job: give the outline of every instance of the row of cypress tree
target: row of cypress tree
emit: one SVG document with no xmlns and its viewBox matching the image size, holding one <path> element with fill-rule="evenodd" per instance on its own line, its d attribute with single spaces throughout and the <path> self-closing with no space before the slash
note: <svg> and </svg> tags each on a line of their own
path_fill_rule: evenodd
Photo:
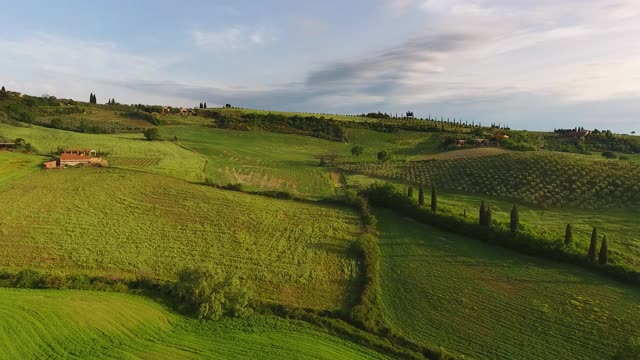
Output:
<svg viewBox="0 0 640 360">
<path fill-rule="evenodd" d="M 597 251 L 598 235 L 597 228 L 593 227 L 590 245 L 588 253 L 588 257 L 591 262 L 597 262 L 601 264 L 607 264 L 608 260 L 608 247 L 606 235 L 603 235 L 599 252 Z M 479 225 L 490 227 L 493 221 L 493 214 L 491 206 L 485 204 L 484 199 L 481 203 L 479 213 Z M 511 232 L 517 232 L 520 227 L 519 209 L 514 203 L 510 215 L 510 228 Z M 573 240 L 573 228 L 572 224 L 567 224 L 564 243 L 568 246 L 572 244 Z M 431 203 L 431 209 L 434 214 L 437 210 L 437 196 L 435 186 L 432 186 Z M 420 182 L 418 197 L 418 203 L 421 208 L 425 203 L 424 184 Z M 412 185 L 409 185 L 407 191 L 407 197 L 412 198 L 414 191 Z M 466 208 L 464 213 L 466 219 Z M 598 253 L 597 258 L 595 253 Z"/>
</svg>

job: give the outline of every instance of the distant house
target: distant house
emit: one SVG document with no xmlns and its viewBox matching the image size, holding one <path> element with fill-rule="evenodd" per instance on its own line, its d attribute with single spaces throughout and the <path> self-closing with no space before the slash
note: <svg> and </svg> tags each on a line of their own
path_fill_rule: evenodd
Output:
<svg viewBox="0 0 640 360">
<path fill-rule="evenodd" d="M 458 140 L 456 146 L 460 147 L 465 146 L 466 142 L 465 140 Z"/>
<path fill-rule="evenodd" d="M 183 115 L 187 116 L 190 115 L 197 115 L 197 111 L 194 109 L 180 108 L 179 111 L 180 114 Z"/>
<path fill-rule="evenodd" d="M 509 136 L 505 134 L 497 134 L 493 136 L 492 139 L 496 141 L 509 139 Z"/>
<path fill-rule="evenodd" d="M 167 106 L 163 106 L 161 110 L 162 115 L 163 114 L 167 114 L 171 113 L 173 109 L 171 108 L 173 107 Z"/>
<path fill-rule="evenodd" d="M 486 139 L 475 139 L 474 141 L 475 145 L 480 146 L 488 145 L 489 141 Z"/>
<path fill-rule="evenodd" d="M 0 142 L 0 150 L 7 150 L 11 151 L 15 150 L 17 146 L 16 143 L 10 142 L 12 143 L 4 143 Z"/>
<path fill-rule="evenodd" d="M 96 156 L 96 150 L 86 149 L 67 149 L 62 152 L 57 160 L 45 162 L 42 166 L 46 169 L 49 169 L 69 167 L 80 165 L 101 166 L 107 166 L 107 161 L 101 158 Z"/>
</svg>

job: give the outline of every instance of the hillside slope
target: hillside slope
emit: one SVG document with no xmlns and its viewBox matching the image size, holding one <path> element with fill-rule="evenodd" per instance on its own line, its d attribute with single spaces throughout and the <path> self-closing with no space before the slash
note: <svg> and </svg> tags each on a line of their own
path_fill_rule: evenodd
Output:
<svg viewBox="0 0 640 360">
<path fill-rule="evenodd" d="M 163 359 L 325 359 L 382 359 L 382 355 L 319 331 L 304 323 L 287 321 L 273 317 L 256 317 L 243 320 L 224 319 L 218 322 L 202 322 L 175 315 L 156 303 L 138 296 L 80 291 L 63 291 L 0 289 L 0 358 L 124 358 Z"/>
</svg>

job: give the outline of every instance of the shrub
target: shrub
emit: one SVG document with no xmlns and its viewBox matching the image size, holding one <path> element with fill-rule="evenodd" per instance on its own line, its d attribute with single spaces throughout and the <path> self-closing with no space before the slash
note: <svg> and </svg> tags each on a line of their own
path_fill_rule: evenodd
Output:
<svg viewBox="0 0 640 360">
<path fill-rule="evenodd" d="M 201 319 L 207 319 L 216 320 L 225 315 L 236 317 L 245 317 L 252 312 L 251 304 L 252 296 L 246 284 L 242 283 L 237 277 L 225 275 L 219 268 L 207 267 L 205 268 L 188 268 L 181 271 L 178 276 L 178 281 L 175 285 L 175 292 L 181 302 L 180 306 L 184 311 L 192 313 Z"/>
<path fill-rule="evenodd" d="M 352 155 L 356 156 L 360 156 L 364 151 L 364 147 L 359 145 L 355 145 L 351 150 Z"/>
<path fill-rule="evenodd" d="M 617 157 L 616 154 L 610 151 L 603 151 L 601 155 L 606 158 L 611 159 L 613 159 Z"/>
<path fill-rule="evenodd" d="M 379 151 L 377 155 L 377 159 L 382 162 L 385 162 L 389 160 L 390 158 L 390 153 L 387 151 Z"/>
<path fill-rule="evenodd" d="M 43 288 L 45 283 L 43 274 L 37 271 L 30 269 L 25 269 L 17 273 L 14 279 L 13 286 L 19 288 Z"/>
<path fill-rule="evenodd" d="M 151 141 L 157 141 L 161 140 L 161 137 L 158 129 L 156 128 L 149 128 L 145 130 L 144 129 L 143 133 L 146 140 Z"/>
</svg>

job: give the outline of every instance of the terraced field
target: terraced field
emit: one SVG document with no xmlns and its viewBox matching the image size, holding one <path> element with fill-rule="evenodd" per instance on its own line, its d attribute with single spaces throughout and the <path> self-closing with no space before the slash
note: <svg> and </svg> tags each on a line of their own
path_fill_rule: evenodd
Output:
<svg viewBox="0 0 640 360">
<path fill-rule="evenodd" d="M 609 359 L 628 343 L 629 339 L 640 335 L 640 290 L 617 283 L 582 269 L 517 254 L 473 240 L 439 231 L 433 228 L 400 217 L 389 211 L 379 210 L 378 214 L 382 260 L 381 279 L 384 307 L 388 320 L 408 336 L 417 340 L 444 347 L 451 351 L 479 359 Z"/>
<path fill-rule="evenodd" d="M 200 155 L 184 149 L 169 141 L 155 142 L 144 141 L 142 134 L 128 134 L 102 135 L 79 133 L 35 126 L 27 127 L 17 127 L 0 123 L 0 134 L 8 138 L 23 138 L 35 147 L 37 153 L 48 155 L 60 148 L 89 148 L 108 153 L 107 159 L 115 156 L 117 164 L 120 158 L 139 159 L 139 161 L 146 161 L 150 159 L 157 164 L 146 168 L 147 171 L 194 181 L 202 181 L 205 159 Z M 122 167 L 130 167 L 125 163 L 121 163 Z M 139 169 L 138 165 L 134 165 L 130 168 Z"/>
<path fill-rule="evenodd" d="M 189 359 L 193 358 L 240 359 L 382 359 L 382 355 L 314 329 L 304 323 L 288 321 L 273 317 L 256 317 L 243 320 L 224 319 L 218 322 L 203 322 L 182 317 L 172 313 L 156 303 L 138 296 L 80 291 L 63 291 L 0 289 L 0 358 L 98 358 Z"/>
<path fill-rule="evenodd" d="M 13 270 L 27 268 L 66 273 L 80 271 L 93 274 L 132 277 L 140 273 L 160 279 L 170 279 L 184 267 L 212 263 L 251 281 L 258 295 L 265 299 L 287 304 L 338 310 L 351 302 L 358 273 L 355 260 L 347 255 L 349 247 L 360 231 L 360 219 L 349 209 L 331 206 L 321 206 L 273 199 L 214 189 L 163 176 L 117 169 L 84 168 L 42 171 L 10 184 L 0 190 L 4 211 L 0 213 L 0 269 Z"/>
</svg>

